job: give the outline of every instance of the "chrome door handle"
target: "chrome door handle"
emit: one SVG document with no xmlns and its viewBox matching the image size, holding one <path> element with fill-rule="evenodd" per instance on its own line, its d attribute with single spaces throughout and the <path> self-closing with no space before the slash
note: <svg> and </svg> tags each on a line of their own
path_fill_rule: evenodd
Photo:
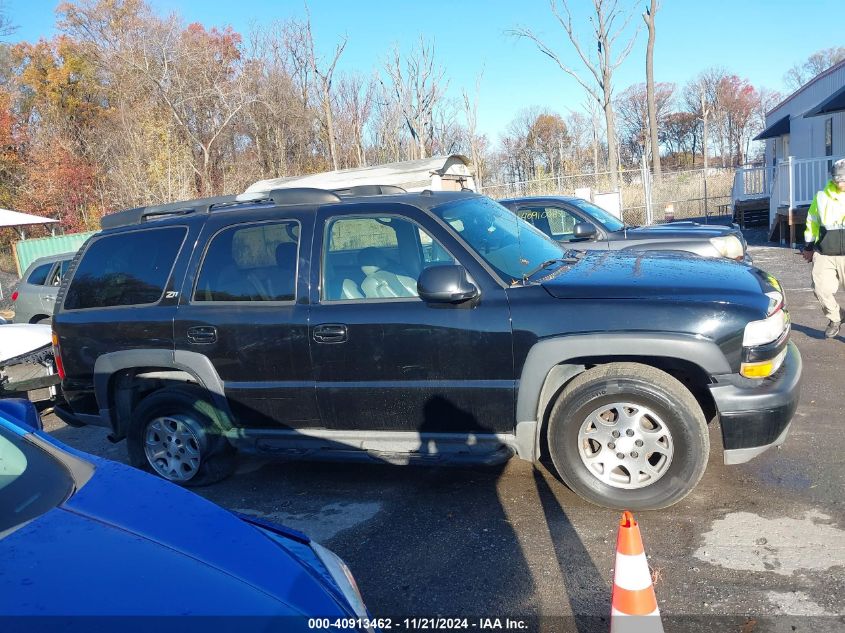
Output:
<svg viewBox="0 0 845 633">
<path fill-rule="evenodd" d="M 313 339 L 319 343 L 341 343 L 346 341 L 348 337 L 348 333 L 347 326 L 343 324 L 327 324 L 314 327 L 312 335 Z"/>
<path fill-rule="evenodd" d="M 188 328 L 187 333 L 187 337 L 189 342 L 197 344 L 209 344 L 217 341 L 217 332 L 215 327 L 211 326 L 197 326 Z"/>
</svg>

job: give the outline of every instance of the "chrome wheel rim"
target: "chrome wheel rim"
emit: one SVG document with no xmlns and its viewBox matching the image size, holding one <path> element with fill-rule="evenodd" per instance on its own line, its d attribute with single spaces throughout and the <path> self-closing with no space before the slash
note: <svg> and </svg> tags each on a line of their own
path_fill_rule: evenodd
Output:
<svg viewBox="0 0 845 633">
<path fill-rule="evenodd" d="M 145 452 L 149 465 L 161 476 L 172 481 L 188 481 L 198 472 L 201 456 L 198 436 L 188 423 L 176 417 L 166 416 L 156 418 L 147 425 L 145 436 Z"/>
<path fill-rule="evenodd" d="M 625 402 L 617 402 L 600 406 L 589 414 L 580 427 L 578 438 L 579 453 L 582 461 L 592 475 L 609 486 L 622 489 L 640 489 L 652 485 L 665 475 L 672 461 L 674 446 L 672 435 L 662 418 L 651 409 L 642 405 Z"/>
</svg>

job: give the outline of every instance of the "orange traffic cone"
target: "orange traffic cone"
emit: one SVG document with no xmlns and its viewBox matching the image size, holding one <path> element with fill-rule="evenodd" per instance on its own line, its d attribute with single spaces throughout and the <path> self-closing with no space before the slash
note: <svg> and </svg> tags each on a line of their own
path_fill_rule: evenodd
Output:
<svg viewBox="0 0 845 633">
<path fill-rule="evenodd" d="M 638 524 L 629 511 L 625 511 L 621 519 L 617 542 L 611 612 L 611 633 L 664 633 L 657 604 L 651 576 L 646 558 Z"/>
</svg>

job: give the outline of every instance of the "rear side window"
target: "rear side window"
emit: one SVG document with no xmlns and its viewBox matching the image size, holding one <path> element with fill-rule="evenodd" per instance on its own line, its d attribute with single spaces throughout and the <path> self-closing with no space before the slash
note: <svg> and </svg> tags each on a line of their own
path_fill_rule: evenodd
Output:
<svg viewBox="0 0 845 633">
<path fill-rule="evenodd" d="M 52 262 L 36 267 L 29 276 L 27 283 L 34 285 L 45 285 L 47 277 L 53 266 L 53 262 Z"/>
<path fill-rule="evenodd" d="M 214 236 L 205 255 L 193 298 L 195 302 L 293 301 L 295 297 L 298 255 L 299 225 L 293 221 L 238 225 L 222 230 Z"/>
<path fill-rule="evenodd" d="M 63 279 L 71 260 L 62 260 L 52 273 L 49 278 L 46 285 L 51 286 L 55 286 L 57 287 L 61 285 L 61 280 Z"/>
<path fill-rule="evenodd" d="M 136 231 L 102 237 L 93 242 L 84 254 L 71 281 L 64 303 L 64 309 L 70 310 L 77 309 L 147 304 L 157 302 L 161 297 L 178 253 L 187 232 L 185 227 L 169 227 L 142 231 Z"/>
</svg>

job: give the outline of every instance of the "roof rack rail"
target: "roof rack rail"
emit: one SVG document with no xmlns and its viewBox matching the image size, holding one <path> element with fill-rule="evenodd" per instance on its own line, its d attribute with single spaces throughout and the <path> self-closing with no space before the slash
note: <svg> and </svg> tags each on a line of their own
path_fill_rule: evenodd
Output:
<svg viewBox="0 0 845 633">
<path fill-rule="evenodd" d="M 304 204 L 326 204 L 337 203 L 341 201 L 340 195 L 332 191 L 324 189 L 305 187 L 291 188 L 275 189 L 266 194 L 267 198 L 275 204 L 286 206 Z M 253 196 L 257 194 L 242 194 L 242 196 Z"/>
<path fill-rule="evenodd" d="M 272 203 L 280 206 L 306 204 L 327 204 L 341 202 L 340 196 L 332 191 L 313 188 L 290 188 L 273 190 L 269 192 L 261 192 L 203 198 L 130 209 L 103 216 L 100 222 L 102 229 L 106 229 L 137 224 L 147 221 L 178 215 L 184 215 L 196 213 L 208 213 L 217 208 L 250 203 Z"/>
<path fill-rule="evenodd" d="M 218 196 L 213 197 L 134 208 L 103 216 L 100 221 L 102 229 L 105 229 L 134 224 L 138 224 L 146 220 L 175 215 L 182 215 L 202 210 L 206 212 L 214 205 L 237 202 L 237 196 Z"/>
<path fill-rule="evenodd" d="M 333 190 L 338 195 L 343 197 L 356 196 L 370 196 L 381 195 L 402 194 L 407 193 L 407 190 L 400 186 L 390 185 L 367 184 L 365 185 L 357 185 Z"/>
</svg>

